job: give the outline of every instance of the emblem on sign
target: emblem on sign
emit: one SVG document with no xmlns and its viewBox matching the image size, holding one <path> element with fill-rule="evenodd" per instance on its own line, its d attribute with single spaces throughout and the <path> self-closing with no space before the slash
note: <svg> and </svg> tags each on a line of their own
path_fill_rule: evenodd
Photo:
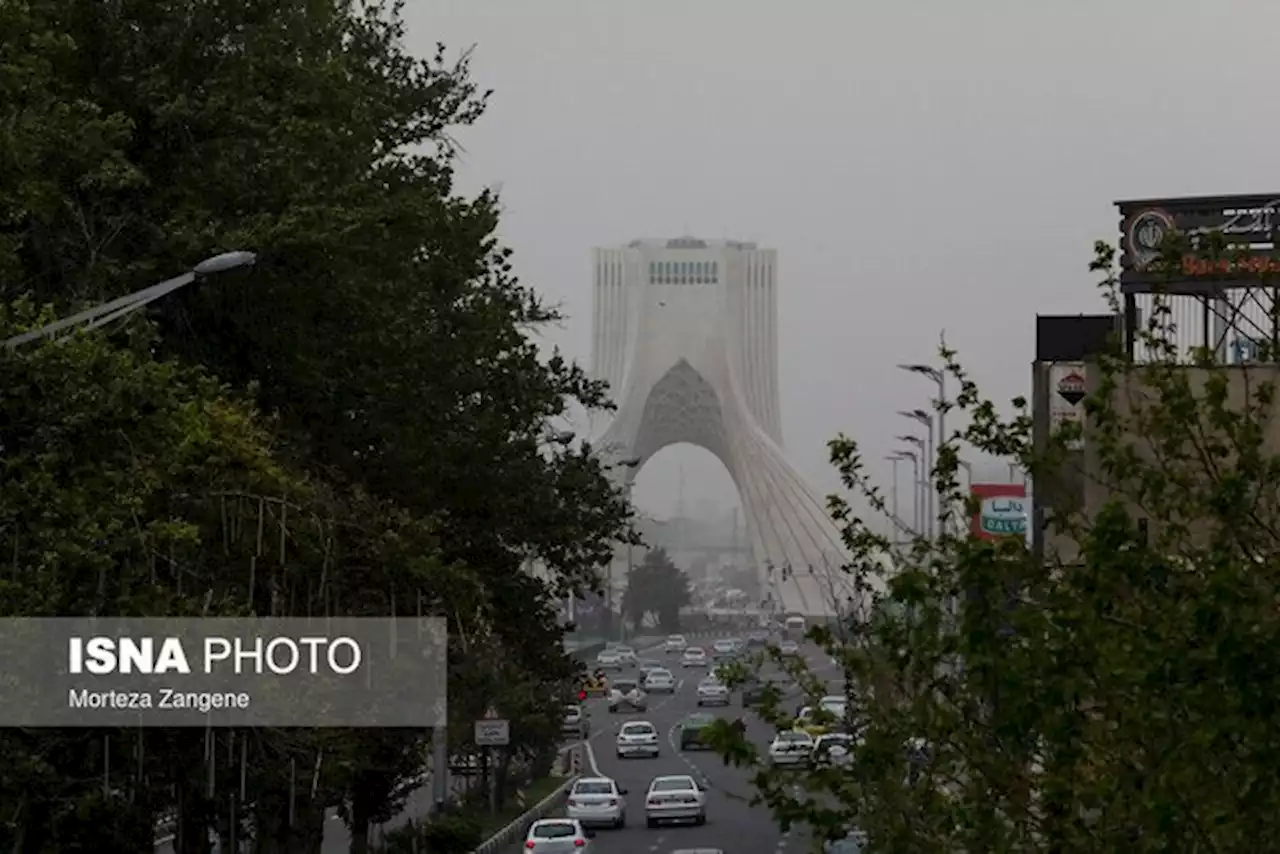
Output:
<svg viewBox="0 0 1280 854">
<path fill-rule="evenodd" d="M 1057 387 L 1057 394 L 1073 406 L 1077 405 L 1086 395 L 1085 380 L 1079 373 L 1071 372 L 1060 380 Z"/>
<path fill-rule="evenodd" d="M 1165 239 L 1174 229 L 1174 222 L 1171 216 L 1162 210 L 1152 209 L 1142 212 L 1133 218 L 1129 226 L 1127 237 L 1128 246 L 1134 268 L 1140 270 L 1146 268 L 1160 257 Z"/>
</svg>

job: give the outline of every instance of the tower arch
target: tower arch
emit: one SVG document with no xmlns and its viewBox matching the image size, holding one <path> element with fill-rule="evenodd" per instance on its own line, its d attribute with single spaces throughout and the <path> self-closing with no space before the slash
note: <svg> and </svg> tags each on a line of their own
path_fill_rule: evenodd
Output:
<svg viewBox="0 0 1280 854">
<path fill-rule="evenodd" d="M 623 247 L 595 250 L 593 373 L 611 384 L 618 410 L 597 445 L 640 460 L 638 465 L 620 475 L 629 480 L 657 453 L 671 444 L 688 443 L 704 448 L 722 461 L 738 490 L 753 561 L 764 589 L 769 590 L 785 611 L 825 618 L 862 603 L 849 575 L 843 571 L 847 552 L 821 501 L 787 462 L 782 450 L 777 377 L 776 296 L 776 252 L 747 243 L 684 238 L 673 241 L 635 241 Z"/>
</svg>

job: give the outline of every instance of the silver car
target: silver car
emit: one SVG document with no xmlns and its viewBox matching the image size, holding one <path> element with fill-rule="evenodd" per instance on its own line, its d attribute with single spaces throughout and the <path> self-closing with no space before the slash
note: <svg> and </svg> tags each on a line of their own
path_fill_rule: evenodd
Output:
<svg viewBox="0 0 1280 854">
<path fill-rule="evenodd" d="M 603 825 L 622 829 L 626 824 L 626 805 L 624 797 L 627 791 L 610 778 L 600 777 L 580 778 L 574 785 L 569 793 L 567 803 L 567 817 L 578 820 L 583 826 Z"/>
<path fill-rule="evenodd" d="M 616 752 L 618 759 L 636 756 L 647 756 L 655 758 L 660 757 L 660 749 L 657 729 L 653 724 L 647 721 L 632 721 L 623 724 L 616 739 Z"/>
<path fill-rule="evenodd" d="M 730 702 L 730 691 L 726 685 L 716 679 L 705 679 L 697 686 L 697 703 L 698 707 L 707 706 L 728 706 Z"/>
<path fill-rule="evenodd" d="M 584 826 L 575 819 L 558 818 L 537 820 L 531 825 L 526 836 L 525 849 L 528 854 L 591 854 L 594 832 Z"/>
<path fill-rule="evenodd" d="M 624 665 L 621 656 L 615 651 L 606 650 L 597 655 L 596 664 L 597 669 L 604 671 L 615 671 L 623 669 Z"/>
<path fill-rule="evenodd" d="M 611 714 L 623 711 L 645 711 L 647 707 L 647 696 L 635 680 L 615 680 L 611 685 L 608 701 L 608 707 Z"/>
<path fill-rule="evenodd" d="M 674 692 L 676 687 L 676 680 L 669 670 L 663 669 L 655 669 L 648 672 L 644 679 L 644 690 L 650 693 L 664 693 L 669 694 Z"/>
<path fill-rule="evenodd" d="M 698 826 L 706 823 L 706 796 L 701 786 L 689 775 L 660 776 L 651 781 L 646 797 L 645 807 L 647 827 L 654 828 L 665 822 L 691 822 Z"/>
<path fill-rule="evenodd" d="M 586 739 L 589 735 L 589 723 L 581 707 L 577 705 L 566 705 L 562 726 L 562 735 L 578 739 Z"/>
</svg>

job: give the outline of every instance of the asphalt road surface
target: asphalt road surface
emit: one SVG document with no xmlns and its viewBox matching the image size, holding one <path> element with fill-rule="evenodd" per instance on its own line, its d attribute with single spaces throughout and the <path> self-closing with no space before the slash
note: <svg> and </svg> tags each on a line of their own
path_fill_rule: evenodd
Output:
<svg viewBox="0 0 1280 854">
<path fill-rule="evenodd" d="M 732 854 L 803 854 L 810 849 L 809 835 L 801 828 L 782 834 L 766 808 L 749 806 L 753 791 L 743 770 L 726 766 L 713 751 L 679 752 L 679 723 L 690 714 L 700 711 L 722 714 L 730 719 L 743 715 L 748 724 L 748 735 L 763 751 L 775 734 L 750 712 L 744 715 L 737 691 L 729 707 L 700 709 L 696 705 L 696 686 L 709 669 L 681 669 L 677 656 L 671 656 L 671 669 L 678 681 L 675 694 L 651 696 L 646 714 L 610 714 L 602 698 L 587 702 L 592 729 L 582 773 L 612 777 L 628 790 L 628 826 L 621 830 L 600 829 L 592 843 L 599 854 L 661 854 L 683 848 L 718 847 Z M 682 825 L 647 829 L 644 823 L 643 799 L 649 782 L 655 776 L 688 773 L 708 785 L 707 824 L 701 827 Z M 617 759 L 613 744 L 620 724 L 632 720 L 649 720 L 659 730 L 662 753 L 658 758 Z M 344 822 L 332 811 L 327 821 L 321 854 L 348 854 L 351 836 Z M 415 791 L 403 812 L 381 829 L 385 832 L 428 814 L 431 807 L 430 786 Z M 805 650 L 810 668 L 819 675 L 835 677 L 830 661 L 806 644 Z M 660 646 L 636 644 L 638 655 L 663 659 Z M 156 846 L 156 854 L 173 854 L 173 847 L 167 840 Z M 502 854 L 518 854 L 523 849 L 518 844 Z M 697 643 L 709 649 L 714 639 L 700 639 Z M 378 842 L 378 829 L 371 833 L 372 841 Z"/>
<path fill-rule="evenodd" d="M 661 854 L 687 848 L 721 848 L 728 854 L 803 854 L 811 848 L 810 834 L 800 828 L 783 835 L 766 808 L 749 805 L 754 791 L 744 770 L 728 766 L 712 751 L 679 751 L 679 724 L 687 716 L 700 710 L 723 715 L 730 720 L 742 714 L 748 725 L 748 736 L 764 750 L 775 733 L 751 713 L 744 714 L 737 691 L 729 707 L 700 709 L 696 705 L 696 685 L 707 673 L 706 669 L 681 669 L 673 656 L 672 669 L 678 681 L 674 695 L 650 695 L 650 706 L 645 713 L 610 714 L 604 700 L 592 700 L 588 706 L 592 729 L 582 773 L 611 777 L 627 790 L 627 826 L 621 830 L 599 829 L 592 843 L 599 854 Z M 684 825 L 647 828 L 642 804 L 649 783 L 655 776 L 689 773 L 707 785 L 707 823 L 700 827 Z M 622 722 L 647 719 L 659 730 L 662 754 L 657 758 L 617 758 L 613 740 Z M 806 650 L 810 665 L 818 675 L 833 676 L 830 660 Z M 516 844 L 502 854 L 518 854 L 520 847 Z"/>
</svg>

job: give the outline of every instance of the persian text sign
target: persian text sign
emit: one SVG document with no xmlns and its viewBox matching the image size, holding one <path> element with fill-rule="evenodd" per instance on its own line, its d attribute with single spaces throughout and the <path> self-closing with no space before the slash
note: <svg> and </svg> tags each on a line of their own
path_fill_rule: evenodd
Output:
<svg viewBox="0 0 1280 854">
<path fill-rule="evenodd" d="M 994 539 L 1007 536 L 1026 537 L 1028 513 L 1025 484 L 997 484 L 972 484 L 971 493 L 980 500 L 979 511 L 972 519 L 972 534 L 982 539 Z"/>
<path fill-rule="evenodd" d="M 258 619 L 198 618 L 0 618 L 0 659 L 6 663 L 0 690 L 0 726 L 33 727 L 98 726 L 331 727 L 435 727 L 446 722 L 447 624 L 443 619 L 321 618 Z"/>
<path fill-rule="evenodd" d="M 1158 287 L 1173 293 L 1212 293 L 1223 288 L 1243 287 L 1280 275 L 1280 258 L 1276 257 L 1275 237 L 1280 225 L 1280 198 L 1279 194 L 1183 198 L 1121 202 L 1116 203 L 1121 215 L 1121 286 L 1126 293 L 1146 292 Z M 1192 253 L 1184 256 L 1177 271 L 1161 271 L 1157 262 L 1161 259 L 1166 238 L 1175 233 L 1190 239 Z M 1229 250 L 1222 258 L 1208 258 L 1195 251 L 1209 234 L 1221 234 Z"/>
</svg>

